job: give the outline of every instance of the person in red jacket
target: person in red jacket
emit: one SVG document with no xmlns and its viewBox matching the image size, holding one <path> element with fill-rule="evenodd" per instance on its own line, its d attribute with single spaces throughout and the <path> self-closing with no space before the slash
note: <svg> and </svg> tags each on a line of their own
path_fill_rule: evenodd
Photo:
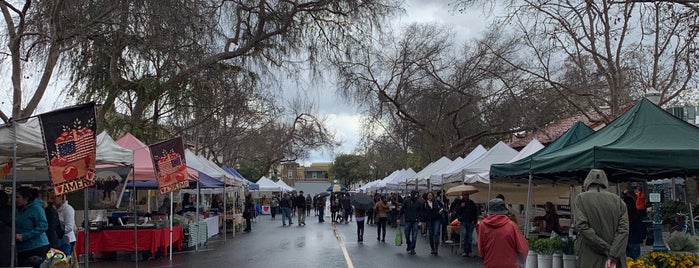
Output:
<svg viewBox="0 0 699 268">
<path fill-rule="evenodd" d="M 484 263 L 484 267 L 512 267 L 516 268 L 523 267 L 529 249 L 527 241 L 516 224 L 509 219 L 507 207 L 502 199 L 496 198 L 489 201 L 488 211 L 488 215 L 479 225 L 477 229 L 478 235 L 477 239 L 479 252 L 483 259 Z"/>
</svg>

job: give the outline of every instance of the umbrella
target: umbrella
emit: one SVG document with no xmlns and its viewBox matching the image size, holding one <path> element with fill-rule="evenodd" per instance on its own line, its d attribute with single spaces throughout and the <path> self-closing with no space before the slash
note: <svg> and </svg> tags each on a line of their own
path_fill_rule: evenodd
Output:
<svg viewBox="0 0 699 268">
<path fill-rule="evenodd" d="M 464 193 L 473 194 L 478 192 L 478 191 L 474 186 L 468 185 L 459 185 L 451 188 L 447 190 L 446 194 L 449 195 L 458 195 Z"/>
<path fill-rule="evenodd" d="M 328 192 L 339 192 L 335 189 L 335 185 L 338 185 L 336 184 L 332 184 L 334 185 L 330 185 L 326 190 Z M 344 192 L 348 191 L 347 190 L 346 186 L 342 185 L 339 185 L 339 191 Z"/>
<path fill-rule="evenodd" d="M 321 192 L 317 194 L 316 193 L 315 197 L 326 197 L 330 195 L 330 193 L 326 192 Z"/>
<path fill-rule="evenodd" d="M 356 194 L 352 196 L 351 203 L 355 208 L 356 209 L 360 209 L 367 210 L 373 207 L 374 205 L 374 201 L 372 197 L 368 195 L 364 194 Z"/>
</svg>

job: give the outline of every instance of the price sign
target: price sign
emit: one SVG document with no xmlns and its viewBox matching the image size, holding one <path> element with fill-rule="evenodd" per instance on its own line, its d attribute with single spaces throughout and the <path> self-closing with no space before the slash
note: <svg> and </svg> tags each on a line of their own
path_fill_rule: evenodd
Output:
<svg viewBox="0 0 699 268">
<path fill-rule="evenodd" d="M 661 197 L 660 193 L 649 193 L 649 201 L 652 203 L 660 203 L 661 201 Z"/>
</svg>

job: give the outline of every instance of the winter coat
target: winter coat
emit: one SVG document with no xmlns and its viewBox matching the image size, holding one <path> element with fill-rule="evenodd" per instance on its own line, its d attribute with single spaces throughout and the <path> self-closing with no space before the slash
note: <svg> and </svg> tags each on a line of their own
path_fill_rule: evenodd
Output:
<svg viewBox="0 0 699 268">
<path fill-rule="evenodd" d="M 527 241 L 515 223 L 511 221 L 507 215 L 490 215 L 483 220 L 479 225 L 477 230 L 478 236 L 477 240 L 478 248 L 484 262 L 484 267 L 523 267 L 522 264 L 526 257 L 529 249 Z"/>
<path fill-rule="evenodd" d="M 383 201 L 380 201 L 375 204 L 374 209 L 377 218 L 383 218 L 387 217 L 388 213 L 390 210 L 390 209 L 387 203 Z"/>
<path fill-rule="evenodd" d="M 295 207 L 300 210 L 305 210 L 305 203 L 306 205 L 305 197 L 302 195 L 300 195 L 296 197 L 294 201 L 294 207 Z"/>
<path fill-rule="evenodd" d="M 593 168 L 588 175 L 584 182 L 583 188 L 585 192 L 579 194 L 575 199 L 573 211 L 578 231 L 578 235 L 575 242 L 575 252 L 579 258 L 577 267 L 604 267 L 608 258 L 616 259 L 618 267 L 626 268 L 626 250 L 629 227 L 626 204 L 620 197 L 607 191 L 608 181 L 604 171 Z"/>
<path fill-rule="evenodd" d="M 14 237 L 11 229 L 12 211 L 11 207 L 0 203 L 0 256 L 11 256 L 11 242 Z M 10 267 L 10 257 L 2 257 L 0 260 L 0 267 Z"/>
<path fill-rule="evenodd" d="M 46 231 L 48 228 L 48 224 L 43 207 L 43 201 L 36 199 L 31 203 L 26 205 L 22 208 L 17 210 L 15 222 L 16 222 L 16 233 L 22 235 L 22 241 L 18 241 L 16 244 L 17 248 L 17 252 L 23 252 L 38 248 L 50 244 L 46 235 Z"/>
<path fill-rule="evenodd" d="M 57 211 L 52 205 L 48 205 L 44 210 L 48 226 L 46 233 L 49 242 L 49 246 L 56 249 L 60 248 L 60 240 L 62 240 L 64 228 L 60 223 L 59 216 Z M 62 230 L 61 237 L 59 237 L 58 230 Z"/>
<path fill-rule="evenodd" d="M 439 201 L 434 199 L 432 207 L 429 206 L 428 201 L 424 201 L 422 210 L 423 212 L 423 218 L 422 218 L 424 222 L 430 222 L 441 219 L 440 211 L 443 207 L 443 204 Z"/>
<path fill-rule="evenodd" d="M 479 213 L 479 210 L 475 203 L 472 200 L 463 198 L 458 201 L 459 202 L 456 206 L 455 212 L 459 221 L 463 223 L 471 223 L 475 225 L 477 221 Z"/>
<path fill-rule="evenodd" d="M 421 220 L 422 218 L 423 209 L 422 204 L 419 199 L 415 198 L 408 198 L 404 202 L 400 212 L 401 215 L 404 215 L 404 220 L 407 222 L 415 222 Z"/>
</svg>

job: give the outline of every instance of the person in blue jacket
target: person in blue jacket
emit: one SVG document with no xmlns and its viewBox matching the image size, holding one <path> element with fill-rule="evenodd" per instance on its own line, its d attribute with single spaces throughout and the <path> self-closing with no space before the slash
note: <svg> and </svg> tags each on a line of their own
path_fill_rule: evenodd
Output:
<svg viewBox="0 0 699 268">
<path fill-rule="evenodd" d="M 15 221 L 16 223 L 16 231 L 15 235 L 17 252 L 17 263 L 21 266 L 39 267 L 43 261 L 48 250 L 49 241 L 46 232 L 48 228 L 48 224 L 43 207 L 43 201 L 37 198 L 39 192 L 29 187 L 18 187 L 16 197 L 17 212 Z"/>
</svg>

